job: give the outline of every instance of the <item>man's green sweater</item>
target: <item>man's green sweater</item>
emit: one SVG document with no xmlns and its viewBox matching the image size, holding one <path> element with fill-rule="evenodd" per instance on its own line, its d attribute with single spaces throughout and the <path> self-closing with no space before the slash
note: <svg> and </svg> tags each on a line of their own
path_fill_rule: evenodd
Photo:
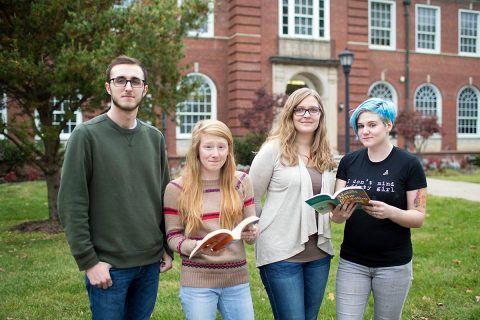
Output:
<svg viewBox="0 0 480 320">
<path fill-rule="evenodd" d="M 104 113 L 78 126 L 73 132 L 67 144 L 58 199 L 59 216 L 64 227 L 69 245 L 80 270 L 86 270 L 100 261 L 109 263 L 116 268 L 125 268 L 145 265 L 158 261 L 162 258 L 164 247 L 163 195 L 169 180 L 169 174 L 164 137 L 159 130 L 140 121 L 134 129 L 123 129 L 116 124 Z"/>
</svg>

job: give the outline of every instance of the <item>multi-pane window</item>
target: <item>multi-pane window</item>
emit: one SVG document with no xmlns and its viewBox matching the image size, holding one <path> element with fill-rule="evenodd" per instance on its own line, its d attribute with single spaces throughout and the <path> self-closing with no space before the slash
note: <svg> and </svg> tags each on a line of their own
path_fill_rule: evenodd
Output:
<svg viewBox="0 0 480 320">
<path fill-rule="evenodd" d="M 479 91 L 472 87 L 465 87 L 460 93 L 458 97 L 457 104 L 457 122 L 457 130 L 458 134 L 473 135 L 477 135 L 480 133 L 479 104 Z"/>
<path fill-rule="evenodd" d="M 7 121 L 7 95 L 4 93 L 0 93 L 0 123 L 6 123 Z M 4 135 L 0 134 L 0 140 L 3 139 L 4 139 Z"/>
<path fill-rule="evenodd" d="M 375 1 L 371 0 L 369 3 L 369 46 L 372 48 L 395 49 L 396 44 L 395 29 L 396 20 L 395 19 L 395 2 L 380 0 Z"/>
<path fill-rule="evenodd" d="M 0 122 L 6 123 L 7 121 L 7 97 L 5 93 L 0 93 Z"/>
<path fill-rule="evenodd" d="M 294 16 L 294 33 L 297 35 L 306 35 L 311 36 L 313 33 L 313 0 L 308 0 L 306 1 L 296 1 L 294 9 L 295 9 Z"/>
<path fill-rule="evenodd" d="M 438 123 L 441 123 L 441 99 L 440 94 L 437 88 L 430 84 L 424 84 L 417 89 L 415 93 L 414 102 L 415 111 L 419 111 L 425 116 L 436 116 L 438 120 Z"/>
<path fill-rule="evenodd" d="M 434 6 L 416 5 L 416 47 L 417 51 L 431 52 L 440 53 L 440 8 Z"/>
<path fill-rule="evenodd" d="M 281 9 L 280 16 L 280 34 L 283 36 L 287 36 L 305 38 L 314 38 L 327 39 L 329 36 L 329 0 L 279 0 L 279 5 Z"/>
<path fill-rule="evenodd" d="M 126 9 L 132 4 L 134 0 L 115 0 L 113 6 L 113 8 L 119 10 Z"/>
<path fill-rule="evenodd" d="M 208 4 L 209 10 L 207 16 L 207 18 L 199 28 L 195 30 L 190 30 L 188 33 L 189 36 L 210 37 L 214 37 L 214 1 L 209 1 Z"/>
<path fill-rule="evenodd" d="M 81 111 L 77 109 L 74 113 L 74 117 L 67 122 L 65 127 L 60 134 L 60 140 L 67 140 L 74 129 L 76 125 L 82 122 L 82 116 Z M 59 104 L 57 108 L 53 112 L 53 125 L 59 125 L 61 121 L 63 121 L 66 111 L 68 111 L 68 107 L 69 101 L 65 100 Z M 51 100 L 53 105 L 57 105 L 59 102 L 55 97 Z"/>
<path fill-rule="evenodd" d="M 373 97 L 380 98 L 394 102 L 395 106 L 397 105 L 397 96 L 395 91 L 393 87 L 389 84 L 385 82 L 377 82 L 373 84 L 369 90 L 368 98 L 369 96 L 369 98 Z"/>
<path fill-rule="evenodd" d="M 216 118 L 216 89 L 212 81 L 202 74 L 190 74 L 189 77 L 191 81 L 195 81 L 198 85 L 195 91 L 189 94 L 186 100 L 178 104 L 176 109 L 177 125 L 177 138 L 190 138 L 192 129 L 198 121 L 206 119 L 212 119 Z"/>
<path fill-rule="evenodd" d="M 461 54 L 474 55 L 480 55 L 479 23 L 480 17 L 480 12 L 476 11 L 471 11 L 459 10 L 459 51 Z"/>
</svg>

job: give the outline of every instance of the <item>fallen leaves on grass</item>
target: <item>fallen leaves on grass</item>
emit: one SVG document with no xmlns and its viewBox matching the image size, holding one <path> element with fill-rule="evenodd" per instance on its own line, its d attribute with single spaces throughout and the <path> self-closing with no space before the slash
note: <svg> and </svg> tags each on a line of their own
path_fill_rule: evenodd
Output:
<svg viewBox="0 0 480 320">
<path fill-rule="evenodd" d="M 327 299 L 330 301 L 334 301 L 335 299 L 335 297 L 334 293 L 330 292 L 329 292 L 327 296 Z"/>
</svg>

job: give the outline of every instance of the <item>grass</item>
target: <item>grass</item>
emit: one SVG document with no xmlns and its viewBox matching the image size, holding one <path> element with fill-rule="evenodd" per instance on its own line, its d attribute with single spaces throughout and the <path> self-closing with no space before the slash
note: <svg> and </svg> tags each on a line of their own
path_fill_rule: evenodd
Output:
<svg viewBox="0 0 480 320">
<path fill-rule="evenodd" d="M 460 181 L 474 183 L 480 183 L 480 169 L 476 169 L 466 170 L 455 170 L 451 169 L 437 170 L 428 170 L 427 175 L 428 177 L 437 179 L 455 181 Z"/>
<path fill-rule="evenodd" d="M 88 300 L 83 284 L 83 274 L 79 272 L 70 253 L 63 234 L 50 235 L 36 232 L 27 234 L 8 231 L 11 227 L 25 221 L 47 218 L 46 187 L 44 182 L 0 184 L 0 319 L 90 319 Z M 480 283 L 478 258 L 480 239 L 478 229 L 480 214 L 480 203 L 461 200 L 429 196 L 427 220 L 423 228 L 412 231 L 414 250 L 414 281 L 404 308 L 403 319 L 480 319 Z M 182 319 L 183 315 L 178 298 L 180 259 L 176 256 L 174 269 L 161 276 L 160 287 L 156 306 L 152 319 Z M 253 249 L 249 246 L 248 253 L 252 290 L 256 319 L 272 319 L 269 303 L 257 270 L 254 265 Z M 332 261 L 330 276 L 320 314 L 319 319 L 335 319 L 334 285 L 338 254 Z M 337 252 L 342 239 L 343 225 L 334 225 L 333 241 Z M 372 319 L 372 301 L 370 300 L 365 319 Z"/>
</svg>

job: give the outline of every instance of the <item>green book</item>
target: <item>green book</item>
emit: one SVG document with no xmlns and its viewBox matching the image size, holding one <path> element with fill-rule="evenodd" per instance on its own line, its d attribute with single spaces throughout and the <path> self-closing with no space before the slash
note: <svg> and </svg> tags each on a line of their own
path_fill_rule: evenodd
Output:
<svg viewBox="0 0 480 320">
<path fill-rule="evenodd" d="M 337 205 L 349 202 L 354 202 L 360 205 L 367 205 L 370 200 L 369 196 L 363 188 L 358 186 L 353 186 L 349 187 L 346 187 L 339 190 L 332 195 L 326 193 L 322 193 L 312 196 L 304 201 L 318 212 L 318 213 L 323 214 L 327 213 L 333 210 Z"/>
</svg>

